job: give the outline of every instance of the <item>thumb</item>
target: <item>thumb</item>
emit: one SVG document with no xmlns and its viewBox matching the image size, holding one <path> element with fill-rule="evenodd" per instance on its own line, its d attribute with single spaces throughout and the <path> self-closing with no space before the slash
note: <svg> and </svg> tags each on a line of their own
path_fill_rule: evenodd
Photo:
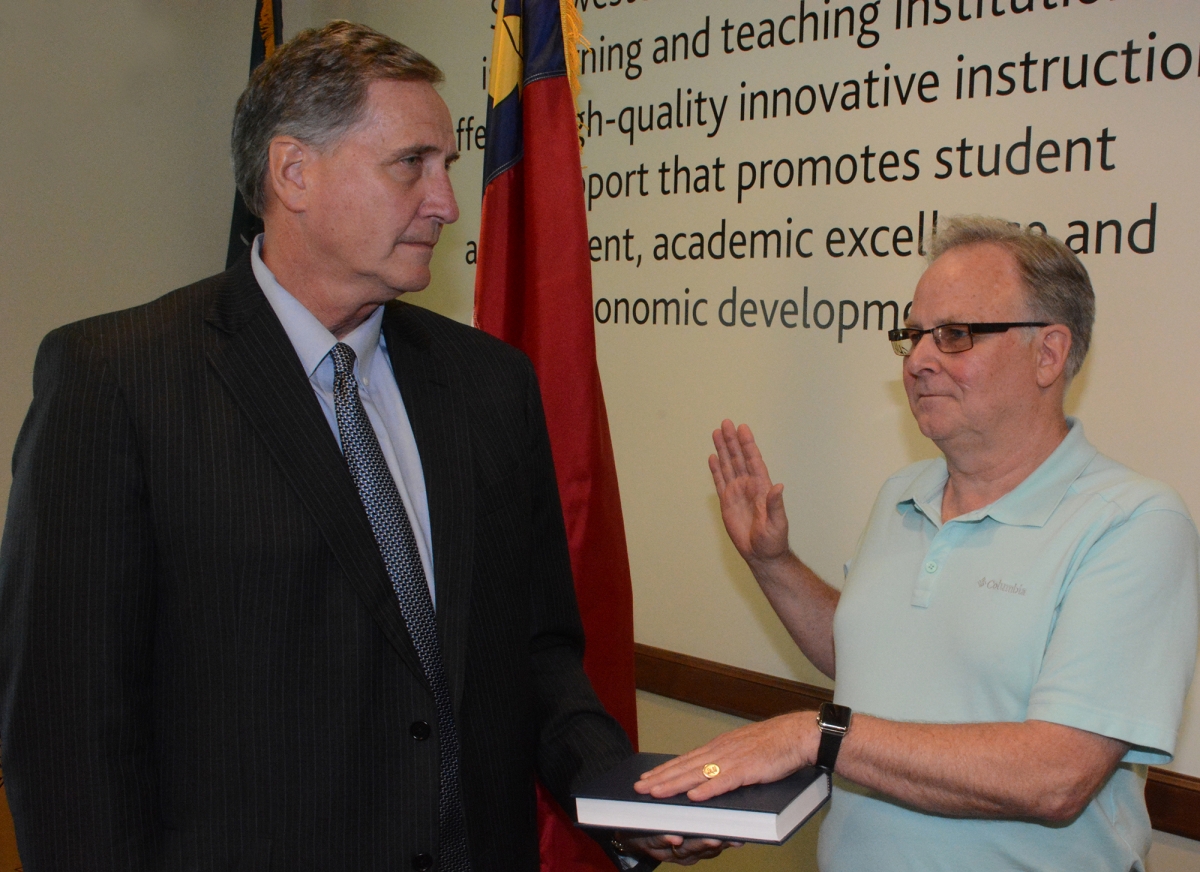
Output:
<svg viewBox="0 0 1200 872">
<path fill-rule="evenodd" d="M 769 520 L 776 523 L 786 522 L 786 515 L 783 498 L 784 487 L 783 483 L 776 483 L 766 495 L 766 506 Z"/>
</svg>

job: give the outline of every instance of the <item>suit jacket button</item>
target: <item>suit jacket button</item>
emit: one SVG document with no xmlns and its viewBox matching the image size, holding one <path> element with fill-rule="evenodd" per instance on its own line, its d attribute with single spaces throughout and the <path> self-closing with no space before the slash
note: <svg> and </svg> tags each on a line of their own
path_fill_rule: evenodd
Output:
<svg viewBox="0 0 1200 872">
<path fill-rule="evenodd" d="M 413 722 L 410 727 L 411 736 L 416 740 L 421 741 L 428 739 L 431 734 L 431 730 L 430 725 L 425 721 L 419 720 Z M 427 868 L 425 867 L 416 867 L 419 868 Z M 427 856 L 425 855 L 417 855 L 420 856 Z"/>
<path fill-rule="evenodd" d="M 432 855 L 428 853 L 416 853 L 412 859 L 412 868 L 418 872 L 425 872 L 433 868 L 434 862 Z"/>
</svg>

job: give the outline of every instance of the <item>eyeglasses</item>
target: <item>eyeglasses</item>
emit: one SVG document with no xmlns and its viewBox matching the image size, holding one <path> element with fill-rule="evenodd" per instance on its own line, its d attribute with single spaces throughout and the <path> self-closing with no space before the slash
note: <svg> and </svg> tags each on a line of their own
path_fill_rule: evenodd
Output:
<svg viewBox="0 0 1200 872">
<path fill-rule="evenodd" d="M 915 328 L 901 328 L 888 331 L 888 337 L 896 354 L 900 356 L 908 356 L 924 334 L 932 334 L 936 348 L 945 353 L 959 353 L 973 348 L 973 336 L 977 334 L 1002 333 L 1014 328 L 1049 326 L 1047 322 L 997 322 L 995 323 L 969 323 L 945 324 L 923 330 Z"/>
</svg>

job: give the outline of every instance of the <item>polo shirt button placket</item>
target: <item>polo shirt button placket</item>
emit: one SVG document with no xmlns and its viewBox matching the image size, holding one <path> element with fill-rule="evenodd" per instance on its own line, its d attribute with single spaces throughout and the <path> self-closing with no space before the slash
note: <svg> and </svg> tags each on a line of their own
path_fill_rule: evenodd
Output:
<svg viewBox="0 0 1200 872">
<path fill-rule="evenodd" d="M 927 608 L 932 597 L 933 590 L 941 565 L 935 557 L 927 555 L 919 573 L 913 593 L 911 605 L 921 608 Z"/>
</svg>

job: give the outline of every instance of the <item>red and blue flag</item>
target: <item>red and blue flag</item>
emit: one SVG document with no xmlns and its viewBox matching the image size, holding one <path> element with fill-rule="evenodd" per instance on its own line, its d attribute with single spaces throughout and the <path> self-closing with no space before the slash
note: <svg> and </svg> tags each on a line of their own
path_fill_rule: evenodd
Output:
<svg viewBox="0 0 1200 872">
<path fill-rule="evenodd" d="M 581 22 L 571 0 L 500 0 L 491 63 L 482 215 L 475 292 L 475 325 L 523 350 L 532 360 L 540 382 L 569 543 L 576 590 L 587 639 L 585 667 L 601 701 L 637 742 L 631 581 L 616 472 L 596 356 L 589 244 L 571 64 L 578 66 Z M 539 816 L 543 869 L 612 869 L 611 864 L 592 841 L 581 835 L 539 787 Z"/>
</svg>

